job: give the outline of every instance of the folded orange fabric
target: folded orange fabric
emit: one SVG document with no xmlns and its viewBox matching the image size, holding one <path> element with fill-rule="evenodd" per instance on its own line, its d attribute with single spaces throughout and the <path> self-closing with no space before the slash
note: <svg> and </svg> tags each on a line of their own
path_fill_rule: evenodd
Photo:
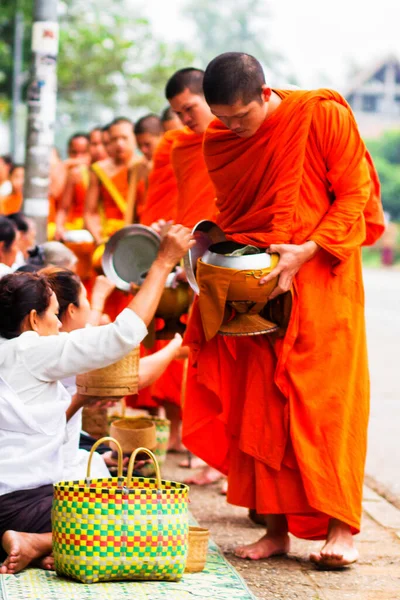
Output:
<svg viewBox="0 0 400 600">
<path fill-rule="evenodd" d="M 178 187 L 171 161 L 171 154 L 173 145 L 179 134 L 179 130 L 172 130 L 166 132 L 162 138 L 154 154 L 153 161 L 153 168 L 149 176 L 147 195 L 145 205 L 141 217 L 141 224 L 149 226 L 159 219 L 172 220 L 176 221 L 178 193 Z"/>
<path fill-rule="evenodd" d="M 178 130 L 172 149 L 171 159 L 178 186 L 178 198 L 176 222 L 190 228 L 194 227 L 200 220 L 209 219 L 213 220 L 216 216 L 215 199 L 215 190 L 208 173 L 202 149 L 204 135 L 194 133 L 187 128 L 182 130 Z"/>
</svg>

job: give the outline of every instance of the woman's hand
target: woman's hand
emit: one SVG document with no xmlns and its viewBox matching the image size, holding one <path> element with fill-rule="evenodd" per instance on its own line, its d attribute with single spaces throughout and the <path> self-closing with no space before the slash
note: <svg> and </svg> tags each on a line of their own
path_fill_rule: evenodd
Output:
<svg viewBox="0 0 400 600">
<path fill-rule="evenodd" d="M 104 309 L 105 304 L 107 299 L 111 294 L 115 288 L 115 284 L 111 281 L 104 275 L 100 275 L 96 277 L 92 292 L 91 305 L 91 310 L 102 314 Z M 91 324 L 97 325 L 98 323 L 91 322 Z"/>
<path fill-rule="evenodd" d="M 267 251 L 270 254 L 276 253 L 280 255 L 279 263 L 268 275 L 260 280 L 260 285 L 264 285 L 276 277 L 278 277 L 278 282 L 276 287 L 267 300 L 271 300 L 279 295 L 289 291 L 292 285 L 293 279 L 303 264 L 309 260 L 319 251 L 320 247 L 313 241 L 308 241 L 301 245 L 289 244 L 271 244 Z"/>
<path fill-rule="evenodd" d="M 195 245 L 195 241 L 192 237 L 191 231 L 187 228 L 180 225 L 172 225 L 162 240 L 158 254 L 158 259 L 168 266 L 172 269 L 180 260 L 185 255 L 187 251 Z"/>
</svg>

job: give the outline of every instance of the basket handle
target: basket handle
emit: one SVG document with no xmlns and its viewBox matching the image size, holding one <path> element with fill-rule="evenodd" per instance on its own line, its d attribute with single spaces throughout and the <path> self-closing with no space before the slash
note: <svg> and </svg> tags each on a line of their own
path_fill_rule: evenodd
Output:
<svg viewBox="0 0 400 600">
<path fill-rule="evenodd" d="M 152 461 L 154 465 L 156 473 L 157 486 L 160 490 L 162 486 L 161 481 L 161 477 L 160 468 L 157 460 L 155 456 L 149 449 L 142 447 L 139 448 L 135 449 L 130 458 L 128 467 L 127 476 L 127 485 L 128 487 L 132 486 L 132 480 L 135 461 L 138 454 L 142 453 L 146 453 Z"/>
<path fill-rule="evenodd" d="M 102 437 L 93 445 L 90 451 L 86 475 L 86 479 L 90 479 L 91 464 L 92 460 L 93 454 L 99 445 L 103 443 L 112 441 L 116 446 L 118 454 L 118 471 L 117 473 L 118 477 L 122 477 L 123 473 L 123 455 L 122 448 L 120 444 L 117 440 L 112 437 Z"/>
</svg>

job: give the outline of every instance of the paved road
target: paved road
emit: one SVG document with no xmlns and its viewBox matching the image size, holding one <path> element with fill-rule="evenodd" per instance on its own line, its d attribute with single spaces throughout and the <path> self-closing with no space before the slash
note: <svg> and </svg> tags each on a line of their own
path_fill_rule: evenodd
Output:
<svg viewBox="0 0 400 600">
<path fill-rule="evenodd" d="M 365 269 L 364 274 L 366 297 L 366 313 L 371 383 L 371 415 L 369 433 L 369 447 L 367 461 L 367 473 L 386 486 L 400 498 L 400 270 L 384 269 Z"/>
</svg>

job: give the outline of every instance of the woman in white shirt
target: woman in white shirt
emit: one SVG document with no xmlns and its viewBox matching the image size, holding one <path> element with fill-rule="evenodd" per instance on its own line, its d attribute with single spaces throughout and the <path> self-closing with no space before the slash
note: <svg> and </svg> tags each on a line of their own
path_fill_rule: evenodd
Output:
<svg viewBox="0 0 400 600">
<path fill-rule="evenodd" d="M 95 309 L 91 309 L 87 296 L 86 290 L 78 275 L 66 268 L 51 266 L 40 271 L 46 278 L 57 297 L 59 308 L 58 317 L 62 324 L 61 330 L 68 333 L 85 327 L 89 324 L 96 325 L 100 324 L 105 303 L 109 294 L 115 287 L 103 276 L 97 277 L 92 291 L 92 303 Z M 87 399 L 76 394 L 75 377 L 62 382 L 69 392 L 74 395 L 72 404 L 67 411 L 67 440 L 64 444 L 64 459 L 63 480 L 70 480 L 81 479 L 85 477 L 88 459 L 88 451 L 79 449 L 79 442 L 82 420 L 82 408 Z M 138 384 L 139 390 L 150 385 L 160 377 L 172 360 L 180 358 L 182 339 L 178 334 L 161 350 L 140 360 Z M 110 476 L 106 464 L 111 465 L 115 464 L 111 457 L 112 452 L 110 451 L 102 456 L 95 452 L 93 456 L 91 470 L 93 477 L 98 478 Z"/>
<path fill-rule="evenodd" d="M 194 243 L 189 230 L 179 225 L 173 225 L 163 241 L 157 258 L 139 292 L 113 323 L 105 326 L 81 329 L 67 333 L 59 333 L 61 326 L 58 316 L 59 306 L 56 296 L 43 276 L 29 273 L 10 274 L 0 280 L 0 376 L 16 395 L 17 401 L 13 404 L 2 398 L 0 433 L 0 534 L 2 547 L 8 555 L 0 569 L 0 573 L 16 573 L 33 561 L 48 556 L 51 551 L 51 531 L 50 514 L 53 482 L 62 479 L 66 411 L 72 400 L 60 381 L 65 378 L 109 365 L 120 359 L 142 341 L 160 300 L 167 277 L 179 260 Z M 45 559 L 41 566 L 49 566 L 49 561 Z"/>
</svg>

